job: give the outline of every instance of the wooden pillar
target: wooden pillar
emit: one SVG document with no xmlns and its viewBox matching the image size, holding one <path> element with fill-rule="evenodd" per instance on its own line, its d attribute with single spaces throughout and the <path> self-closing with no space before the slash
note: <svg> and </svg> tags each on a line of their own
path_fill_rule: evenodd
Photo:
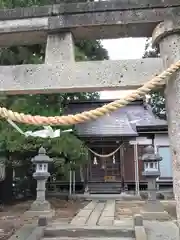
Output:
<svg viewBox="0 0 180 240">
<path fill-rule="evenodd" d="M 125 191 L 125 176 L 124 161 L 124 143 L 120 148 L 119 152 L 120 150 L 120 165 L 121 177 L 121 181 L 122 191 Z"/>
<path fill-rule="evenodd" d="M 135 191 L 136 195 L 139 195 L 139 169 L 138 154 L 138 146 L 137 141 L 135 141 L 134 146 L 134 161 L 135 165 L 134 163 L 135 167 L 134 165 L 135 171 Z"/>
<path fill-rule="evenodd" d="M 92 159 L 91 155 L 92 155 L 90 151 L 88 149 L 88 162 L 86 172 L 86 183 L 88 184 L 89 179 L 91 181 L 92 180 L 91 175 L 91 171 L 92 165 L 91 167 L 92 163 Z"/>
<path fill-rule="evenodd" d="M 176 72 L 178 73 L 172 75 L 168 80 L 166 87 L 165 93 L 167 114 L 168 122 L 168 127 L 171 149 L 172 156 L 173 162 L 173 185 L 176 203 L 177 217 L 178 222 L 180 222 L 180 134 L 180 75 L 180 71 Z M 179 24 L 180 18 L 176 17 L 178 18 L 172 20 L 168 20 L 164 22 L 159 24 L 156 28 L 153 33 L 153 45 L 159 45 L 160 51 L 160 55 L 163 60 L 163 64 L 165 69 L 180 59 L 180 26 Z"/>
</svg>

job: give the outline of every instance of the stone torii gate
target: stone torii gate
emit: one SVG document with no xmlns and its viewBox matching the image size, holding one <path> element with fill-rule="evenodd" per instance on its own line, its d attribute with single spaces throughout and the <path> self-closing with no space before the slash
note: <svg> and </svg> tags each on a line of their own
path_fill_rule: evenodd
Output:
<svg viewBox="0 0 180 240">
<path fill-rule="evenodd" d="M 8 10 L 0 9 L 0 47 L 4 47 L 16 45 L 28 45 L 47 42 L 46 49 L 45 63 L 37 65 L 0 66 L 0 91 L 7 94 L 26 94 L 65 92 L 94 91 L 121 89 L 136 89 L 144 84 L 154 76 L 159 74 L 171 64 L 180 60 L 180 0 L 162 0 L 158 1 L 146 0 L 119 0 L 116 2 L 107 1 L 91 3 L 78 3 L 60 4 L 36 7 L 12 9 Z M 129 37 L 150 37 L 153 36 L 153 43 L 159 46 L 161 58 L 115 61 L 74 62 L 74 46 L 73 39 L 95 39 Z M 171 75 L 166 87 L 166 99 L 169 129 L 169 133 L 173 158 L 173 175 L 174 191 L 177 204 L 177 216 L 180 221 L 180 113 L 180 73 L 178 72 Z"/>
</svg>

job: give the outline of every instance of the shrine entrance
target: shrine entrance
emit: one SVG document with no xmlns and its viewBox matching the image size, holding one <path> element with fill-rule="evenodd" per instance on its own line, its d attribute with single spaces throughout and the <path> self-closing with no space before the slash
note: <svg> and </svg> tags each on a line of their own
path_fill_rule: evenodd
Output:
<svg viewBox="0 0 180 240">
<path fill-rule="evenodd" d="M 114 193 L 112 194 L 120 193 L 122 189 L 122 184 L 124 177 L 124 160 L 123 156 L 124 148 L 123 150 L 124 145 L 122 140 L 120 141 L 116 138 L 112 139 L 100 138 L 95 141 L 93 140 L 88 144 L 89 156 L 89 162 L 87 172 L 87 180 L 89 189 L 91 193 Z"/>
<path fill-rule="evenodd" d="M 110 147 L 106 146 L 108 147 L 98 148 L 98 147 L 91 150 L 95 152 L 94 153 L 90 152 L 89 172 L 89 180 L 93 182 L 99 181 L 102 182 L 112 182 L 121 181 L 121 175 L 122 177 L 121 170 L 121 166 L 122 160 L 120 156 L 120 149 L 116 150 L 118 151 L 112 155 L 108 156 L 110 154 L 115 151 L 114 148 Z M 96 153 L 102 156 L 101 157 L 94 154 Z"/>
</svg>

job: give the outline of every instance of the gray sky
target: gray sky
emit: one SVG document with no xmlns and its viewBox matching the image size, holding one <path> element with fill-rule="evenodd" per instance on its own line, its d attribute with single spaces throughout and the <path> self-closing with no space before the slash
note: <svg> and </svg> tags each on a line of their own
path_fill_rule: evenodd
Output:
<svg viewBox="0 0 180 240">
<path fill-rule="evenodd" d="M 106 48 L 107 49 L 110 59 L 113 60 L 133 59 L 137 59 L 141 58 L 144 52 L 145 46 L 146 38 L 123 38 L 123 39 L 103 40 L 101 41 L 105 49 Z M 119 98 L 123 96 L 127 91 L 104 91 L 100 93 L 102 99 L 108 99 Z"/>
</svg>

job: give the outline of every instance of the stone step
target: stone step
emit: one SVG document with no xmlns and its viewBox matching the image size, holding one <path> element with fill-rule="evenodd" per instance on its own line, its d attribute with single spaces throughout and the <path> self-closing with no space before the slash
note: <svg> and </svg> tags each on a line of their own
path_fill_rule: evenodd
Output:
<svg viewBox="0 0 180 240">
<path fill-rule="evenodd" d="M 119 183 L 91 183 L 87 185 L 90 187 L 103 187 L 101 186 L 106 187 L 119 187 L 122 185 Z"/>
<path fill-rule="evenodd" d="M 64 226 L 58 226 L 57 225 L 46 228 L 44 234 L 44 238 L 54 238 L 61 237 L 61 239 L 66 238 L 92 238 L 97 238 L 101 237 L 106 238 L 119 238 L 117 239 L 124 238 L 131 238 L 131 239 L 135 238 L 135 233 L 133 228 L 126 228 L 118 226 L 119 227 L 111 226 L 87 226 L 79 227 L 70 225 Z"/>
<path fill-rule="evenodd" d="M 67 237 L 58 237 L 56 238 L 44 238 L 41 240 L 99 240 L 99 238 L 89 238 L 79 237 L 77 238 L 73 237 L 75 238 Z M 103 236 L 103 240 L 135 240 L 135 238 L 124 237 L 120 237 L 120 238 L 118 237 L 116 238 L 112 237 L 114 238 L 110 237 L 111 238 L 106 237 L 104 238 Z"/>
<path fill-rule="evenodd" d="M 87 186 L 91 189 L 121 189 L 121 186 L 105 186 L 101 185 L 103 186 Z"/>
<path fill-rule="evenodd" d="M 90 189 L 89 192 L 92 194 L 119 194 L 122 192 L 119 190 L 120 191 L 112 189 L 111 190 L 109 189 L 92 189 L 94 190 Z"/>
<path fill-rule="evenodd" d="M 104 193 L 108 192 L 113 193 L 114 192 L 119 193 L 122 191 L 119 189 L 110 189 L 106 188 L 108 189 L 104 188 L 103 189 L 101 188 L 97 189 L 99 188 L 95 189 L 96 188 L 90 188 L 89 191 L 92 192 L 100 192 Z"/>
<path fill-rule="evenodd" d="M 92 183 L 90 184 L 89 185 L 89 189 L 90 193 L 111 193 L 111 194 L 115 193 L 119 194 L 117 193 L 121 193 L 121 186 L 120 184 L 112 183 L 98 183 L 96 184 Z"/>
<path fill-rule="evenodd" d="M 107 186 L 109 187 L 105 186 L 89 186 L 89 189 L 105 189 L 110 190 L 114 189 L 115 190 L 119 189 L 120 191 L 121 187 L 119 186 Z"/>
</svg>

